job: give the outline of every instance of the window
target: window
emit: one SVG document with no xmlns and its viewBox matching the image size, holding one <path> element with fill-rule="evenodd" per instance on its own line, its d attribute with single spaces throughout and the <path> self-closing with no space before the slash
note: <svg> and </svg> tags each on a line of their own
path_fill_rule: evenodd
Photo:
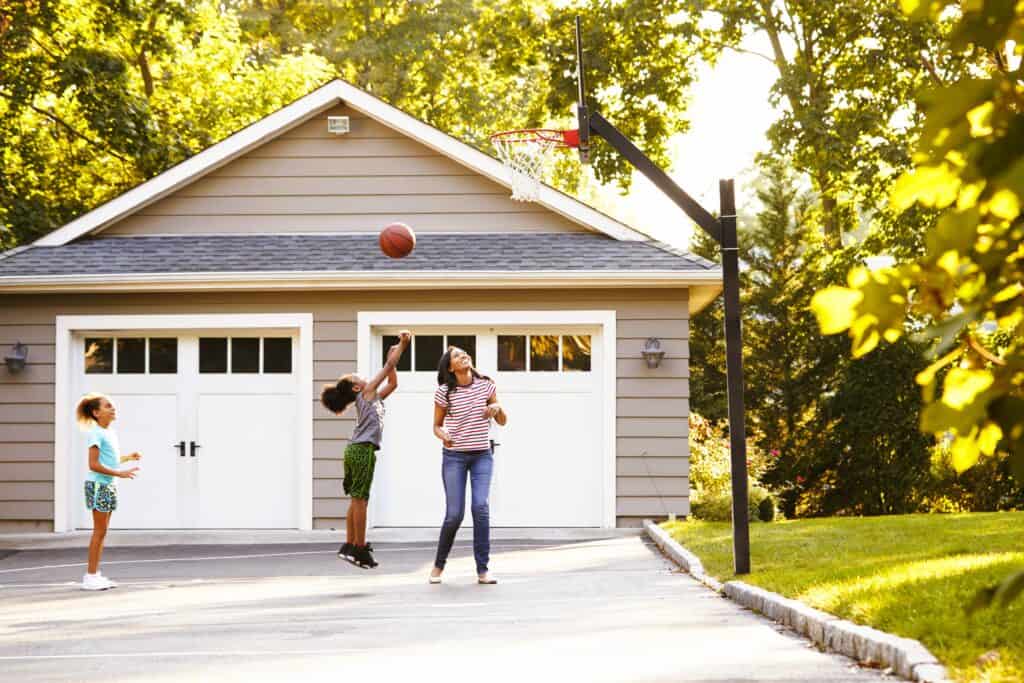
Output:
<svg viewBox="0 0 1024 683">
<path fill-rule="evenodd" d="M 382 337 L 382 353 L 381 368 L 386 362 L 389 350 L 393 346 L 399 343 L 399 337 L 396 335 L 386 335 Z M 400 358 L 396 368 L 399 371 L 407 371 L 411 370 L 412 348 L 410 347 L 405 350 Z"/>
<path fill-rule="evenodd" d="M 502 372 L 591 372 L 591 335 L 498 335 L 497 346 L 497 369 Z"/>
<path fill-rule="evenodd" d="M 292 372 L 292 338 L 263 338 L 263 372 L 267 374 L 287 374 Z"/>
<path fill-rule="evenodd" d="M 591 335 L 562 335 L 562 371 L 582 371 L 589 372 L 591 368 Z"/>
<path fill-rule="evenodd" d="M 260 337 L 250 338 L 231 338 L 231 373 L 236 374 L 252 374 L 259 373 L 260 363 Z"/>
<path fill-rule="evenodd" d="M 411 344 L 402 355 L 396 369 L 400 371 L 435 372 L 440 358 L 449 346 L 456 346 L 466 351 L 476 360 L 476 335 L 443 335 L 425 334 L 414 336 Z M 385 364 L 390 347 L 398 343 L 399 339 L 398 335 L 381 335 L 382 345 L 381 366 Z"/>
<path fill-rule="evenodd" d="M 530 363 L 529 367 L 531 371 L 559 371 L 559 337 L 555 335 L 530 335 Z"/>
<path fill-rule="evenodd" d="M 149 348 L 149 370 L 150 374 L 177 374 L 177 338 L 151 338 L 148 340 Z"/>
<path fill-rule="evenodd" d="M 415 371 L 433 372 L 437 369 L 439 360 L 444 351 L 444 339 L 443 335 L 422 335 L 414 337 L 415 349 Z"/>
<path fill-rule="evenodd" d="M 474 366 L 476 363 L 476 335 L 448 335 L 445 348 L 452 346 L 458 347 L 467 352 L 474 359 Z M 436 360 L 435 365 L 436 368 Z"/>
<path fill-rule="evenodd" d="M 498 335 L 498 351 L 497 370 L 502 371 L 526 371 L 526 335 Z"/>
<path fill-rule="evenodd" d="M 85 338 L 85 374 L 112 374 L 114 366 L 114 338 Z"/>
<path fill-rule="evenodd" d="M 146 370 L 146 338 L 118 338 L 116 342 L 117 374 L 144 374 Z"/>
<path fill-rule="evenodd" d="M 228 373 L 228 338 L 199 338 L 199 373 L 204 374 L 215 374 Z"/>
</svg>

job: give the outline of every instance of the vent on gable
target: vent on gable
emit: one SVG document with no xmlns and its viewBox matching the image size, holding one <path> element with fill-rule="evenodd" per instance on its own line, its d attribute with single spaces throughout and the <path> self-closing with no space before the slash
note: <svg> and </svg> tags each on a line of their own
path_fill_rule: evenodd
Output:
<svg viewBox="0 0 1024 683">
<path fill-rule="evenodd" d="M 339 135 L 347 134 L 350 130 L 350 121 L 348 116 L 328 116 L 328 132 L 332 134 Z"/>
</svg>

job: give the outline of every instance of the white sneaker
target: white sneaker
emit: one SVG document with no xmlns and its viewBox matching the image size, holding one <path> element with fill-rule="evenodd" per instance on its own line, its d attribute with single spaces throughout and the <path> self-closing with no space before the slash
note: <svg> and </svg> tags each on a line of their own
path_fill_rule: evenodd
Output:
<svg viewBox="0 0 1024 683">
<path fill-rule="evenodd" d="M 103 576 L 101 572 L 97 572 L 97 576 L 99 576 L 103 581 L 107 583 L 107 588 L 114 588 L 119 587 L 117 583 L 107 577 Z"/>
<path fill-rule="evenodd" d="M 81 590 L 92 591 L 101 591 L 111 588 L 110 582 L 99 574 L 89 574 L 87 573 L 83 575 L 83 579 L 81 585 Z"/>
</svg>

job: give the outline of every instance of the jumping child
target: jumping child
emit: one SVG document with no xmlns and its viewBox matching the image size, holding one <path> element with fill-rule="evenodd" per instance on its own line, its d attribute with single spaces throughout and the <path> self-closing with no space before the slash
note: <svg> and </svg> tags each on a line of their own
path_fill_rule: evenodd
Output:
<svg viewBox="0 0 1024 683">
<path fill-rule="evenodd" d="M 378 563 L 373 558 L 371 545 L 366 542 L 367 507 L 376 461 L 376 452 L 381 444 L 384 410 L 383 402 L 398 386 L 396 367 L 401 356 L 411 341 L 411 332 L 401 331 L 399 343 L 390 348 L 384 367 L 369 382 L 354 374 L 343 375 L 334 385 L 324 385 L 321 395 L 321 403 L 334 414 L 342 414 L 354 401 L 357 413 L 355 429 L 344 452 L 344 470 L 343 491 L 350 499 L 346 522 L 346 542 L 339 548 L 338 557 L 364 569 L 376 567 Z M 388 384 L 380 386 L 386 378 Z"/>
<path fill-rule="evenodd" d="M 139 468 L 118 469 L 122 463 L 141 460 L 141 454 L 137 452 L 121 457 L 117 436 L 110 425 L 116 418 L 116 409 L 106 395 L 92 393 L 81 397 L 76 409 L 76 419 L 84 429 L 88 428 L 88 452 L 89 472 L 84 483 L 86 508 L 92 511 L 93 531 L 89 547 L 87 572 L 83 577 L 81 589 L 93 591 L 114 588 L 118 585 L 98 572 L 103 546 L 111 515 L 117 506 L 117 490 L 113 481 L 114 477 L 133 479 Z"/>
</svg>

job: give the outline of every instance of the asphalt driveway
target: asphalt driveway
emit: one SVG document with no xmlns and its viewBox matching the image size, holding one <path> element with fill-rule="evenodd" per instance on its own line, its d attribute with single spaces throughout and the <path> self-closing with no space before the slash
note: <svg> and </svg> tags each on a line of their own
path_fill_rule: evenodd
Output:
<svg viewBox="0 0 1024 683">
<path fill-rule="evenodd" d="M 15 681 L 474 681 L 587 681 L 878 681 L 883 675 L 858 668 L 851 660 L 818 652 L 804 641 L 718 596 L 680 572 L 641 536 L 572 542 L 495 542 L 491 566 L 500 583 L 492 587 L 476 585 L 470 546 L 458 543 L 441 586 L 426 583 L 433 547 L 426 544 L 382 544 L 376 553 L 381 567 L 363 571 L 335 558 L 335 545 L 186 546 L 109 548 L 104 556 L 103 572 L 122 584 L 111 592 L 87 593 L 77 590 L 85 557 L 82 549 L 0 551 L 0 679 Z"/>
</svg>

